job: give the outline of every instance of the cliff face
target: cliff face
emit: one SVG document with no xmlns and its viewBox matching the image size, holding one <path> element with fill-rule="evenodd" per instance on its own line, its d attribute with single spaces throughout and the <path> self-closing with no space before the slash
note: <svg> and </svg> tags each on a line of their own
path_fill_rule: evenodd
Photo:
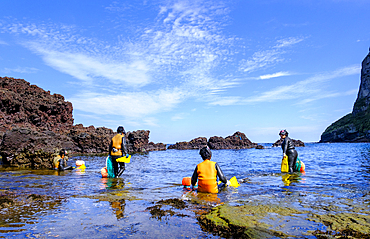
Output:
<svg viewBox="0 0 370 239">
<path fill-rule="evenodd" d="M 352 113 L 348 114 L 332 124 L 327 128 L 321 136 L 320 142 L 370 142 L 370 52 L 365 58 L 362 63 L 361 77 L 361 81 L 357 99 L 354 105 Z"/>
<path fill-rule="evenodd" d="M 72 114 L 73 108 L 71 102 L 66 102 L 63 96 L 58 94 L 51 95 L 49 91 L 45 91 L 35 85 L 30 85 L 30 83 L 22 79 L 17 79 L 5 77 L 0 77 L 0 131 L 2 132 L 18 126 L 22 126 L 34 129 L 55 131 L 66 130 L 70 129 L 73 125 L 73 119 Z"/>
<path fill-rule="evenodd" d="M 46 91 L 22 79 L 17 79 L 6 77 L 0 77 L 0 152 L 3 164 L 14 166 L 37 168 L 51 168 L 51 161 L 61 148 L 65 148 L 72 153 L 108 153 L 108 148 L 111 138 L 116 134 L 113 130 L 103 127 L 96 128 L 93 126 L 85 127 L 81 124 L 77 125 L 73 125 L 73 118 L 72 114 L 73 108 L 71 103 L 66 101 L 62 95 L 56 94 L 51 95 L 49 91 Z M 160 143 L 156 144 L 149 142 L 149 135 L 150 131 L 138 130 L 139 131 L 127 132 L 127 137 L 128 149 L 130 153 L 151 151 L 156 150 L 166 150 L 166 145 Z"/>
</svg>

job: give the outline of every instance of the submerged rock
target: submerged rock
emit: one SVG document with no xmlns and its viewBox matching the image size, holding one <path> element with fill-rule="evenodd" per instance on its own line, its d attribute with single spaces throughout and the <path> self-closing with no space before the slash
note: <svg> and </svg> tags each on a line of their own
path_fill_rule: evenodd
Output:
<svg viewBox="0 0 370 239">
<path fill-rule="evenodd" d="M 348 205 L 350 209 L 343 211 L 343 208 L 337 206 L 335 201 L 330 204 L 321 205 L 315 208 L 310 207 L 306 209 L 299 210 L 290 205 L 295 201 L 287 203 L 283 201 L 279 201 L 275 204 L 260 201 L 250 202 L 243 205 L 233 206 L 226 204 L 220 205 L 212 209 L 207 213 L 198 216 L 198 220 L 203 229 L 217 235 L 228 238 L 253 238 L 296 237 L 294 230 L 287 231 L 285 227 L 288 222 L 293 221 L 298 228 L 301 225 L 306 225 L 312 222 L 310 229 L 300 233 L 308 235 L 314 235 L 318 238 L 370 238 L 370 217 L 367 205 L 355 205 L 351 206 L 352 202 L 348 199 Z M 321 230 L 311 227 L 316 224 Z"/>
<path fill-rule="evenodd" d="M 262 220 L 269 215 L 267 214 L 277 211 L 284 215 L 291 215 L 291 213 L 298 213 L 298 211 L 286 208 L 280 208 L 276 206 L 262 205 L 253 206 L 249 205 L 239 206 L 232 206 L 225 204 L 214 208 L 208 213 L 198 217 L 198 221 L 205 230 L 226 238 L 232 237 L 233 238 L 261 238 L 282 237 L 286 236 L 284 233 L 276 231 L 270 230 L 271 225 L 262 222 Z"/>
</svg>

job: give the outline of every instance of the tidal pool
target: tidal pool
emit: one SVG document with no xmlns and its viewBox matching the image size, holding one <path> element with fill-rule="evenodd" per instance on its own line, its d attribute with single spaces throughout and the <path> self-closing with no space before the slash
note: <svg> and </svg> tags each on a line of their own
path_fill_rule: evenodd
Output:
<svg viewBox="0 0 370 239">
<path fill-rule="evenodd" d="M 196 165 L 202 161 L 197 150 L 170 150 L 133 155 L 122 177 L 117 179 L 102 178 L 100 172 L 105 163 L 105 157 L 70 157 L 69 164 L 74 165 L 76 160 L 84 160 L 87 166 L 85 170 L 64 171 L 19 169 L 0 167 L 0 238 L 7 238 L 147 238 L 321 238 L 339 238 L 344 236 L 356 238 L 369 238 L 370 230 L 369 184 L 370 178 L 370 144 L 326 144 L 308 143 L 305 148 L 297 148 L 300 158 L 306 165 L 306 173 L 284 174 L 280 173 L 281 149 L 268 147 L 262 150 L 253 149 L 239 150 L 214 150 L 212 160 L 218 162 L 225 175 L 229 178 L 235 176 L 242 184 L 237 188 L 230 187 L 217 194 L 208 194 L 192 192 L 183 189 L 181 182 L 183 177 L 191 176 Z"/>
</svg>

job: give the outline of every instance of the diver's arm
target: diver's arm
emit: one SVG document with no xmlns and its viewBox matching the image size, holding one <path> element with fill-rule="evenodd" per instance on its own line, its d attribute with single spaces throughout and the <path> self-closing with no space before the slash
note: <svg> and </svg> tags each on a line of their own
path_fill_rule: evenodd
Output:
<svg viewBox="0 0 370 239">
<path fill-rule="evenodd" d="M 124 155 L 128 154 L 128 153 L 126 145 L 126 139 L 125 135 L 122 139 L 122 146 L 121 144 L 122 152 L 122 156 L 126 156 Z"/>
<path fill-rule="evenodd" d="M 193 187 L 194 187 L 197 182 L 198 178 L 197 169 L 197 165 L 194 171 L 191 179 L 191 183 Z"/>
<path fill-rule="evenodd" d="M 288 146 L 288 142 L 289 143 L 287 138 L 288 137 L 284 138 L 282 145 L 283 146 L 282 150 L 283 148 L 283 155 L 286 155 L 287 150 Z"/>
<path fill-rule="evenodd" d="M 64 159 L 60 158 L 62 159 L 59 159 L 59 163 L 58 170 L 60 171 L 64 171 L 65 170 L 64 167 L 64 163 L 65 165 Z"/>
<path fill-rule="evenodd" d="M 227 180 L 218 164 L 216 162 L 215 166 L 217 171 L 217 175 L 222 182 L 226 184 L 227 182 Z"/>
</svg>

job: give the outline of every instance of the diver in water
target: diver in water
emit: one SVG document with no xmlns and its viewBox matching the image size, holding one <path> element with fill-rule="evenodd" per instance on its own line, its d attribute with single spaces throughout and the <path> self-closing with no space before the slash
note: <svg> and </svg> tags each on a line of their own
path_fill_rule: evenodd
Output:
<svg viewBox="0 0 370 239">
<path fill-rule="evenodd" d="M 126 136 L 125 138 L 126 133 L 123 126 L 119 126 L 117 129 L 117 134 L 113 137 L 109 146 L 109 154 L 111 157 L 113 166 L 114 174 L 116 178 L 120 176 L 121 176 L 125 169 L 125 163 L 115 161 L 119 158 L 124 156 L 128 157 L 128 152 L 126 146 Z"/>
<path fill-rule="evenodd" d="M 211 161 L 212 153 L 208 146 L 201 148 L 199 153 L 204 161 L 198 164 L 195 169 L 192 176 L 191 182 L 193 189 L 198 179 L 198 192 L 218 193 L 220 189 L 226 185 L 230 185 L 230 182 L 226 178 L 221 170 L 220 166 L 215 162 Z M 223 184 L 218 187 L 217 180 L 217 176 L 221 180 Z"/>
<path fill-rule="evenodd" d="M 69 156 L 65 156 L 68 154 L 66 150 L 65 149 L 61 149 L 58 155 L 54 158 L 53 163 L 53 168 L 60 171 L 69 170 L 73 169 L 73 167 L 67 165 L 68 157 Z"/>
<path fill-rule="evenodd" d="M 295 149 L 293 141 L 288 137 L 288 132 L 285 130 L 281 130 L 279 133 L 280 136 L 283 141 L 281 146 L 282 148 L 283 153 L 283 157 L 286 156 L 288 156 L 288 160 L 289 170 L 290 173 L 295 172 L 295 166 L 298 155 L 297 151 Z"/>
</svg>

